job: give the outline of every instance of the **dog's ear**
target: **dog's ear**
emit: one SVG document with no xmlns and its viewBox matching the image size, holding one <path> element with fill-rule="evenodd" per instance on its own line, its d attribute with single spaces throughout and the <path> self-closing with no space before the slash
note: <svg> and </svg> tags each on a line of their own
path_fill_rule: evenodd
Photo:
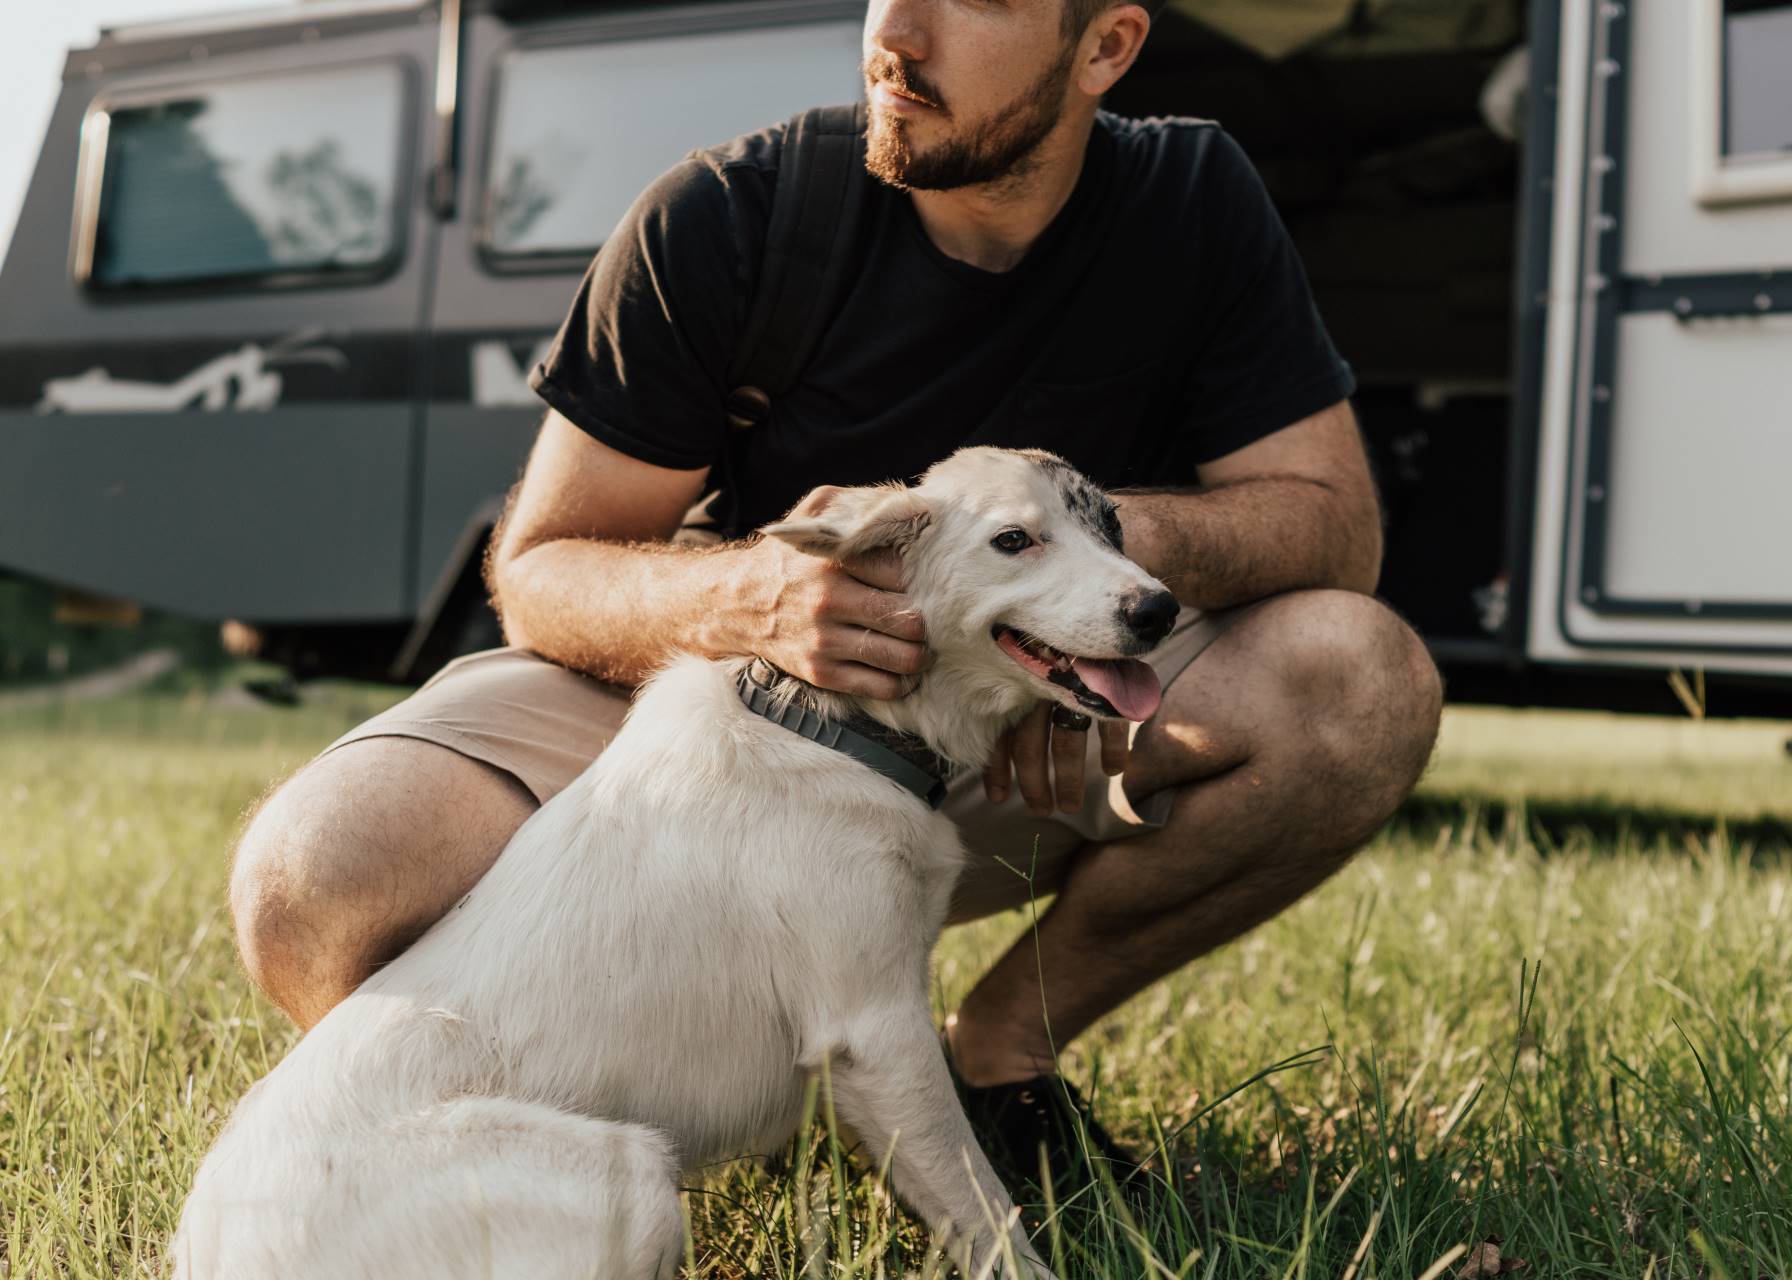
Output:
<svg viewBox="0 0 1792 1280">
<path fill-rule="evenodd" d="M 839 560 L 882 549 L 903 549 L 913 542 L 930 521 L 930 510 L 917 491 L 897 483 L 849 488 L 823 487 L 812 492 L 783 519 L 763 527 L 762 532 L 811 554 Z"/>
</svg>

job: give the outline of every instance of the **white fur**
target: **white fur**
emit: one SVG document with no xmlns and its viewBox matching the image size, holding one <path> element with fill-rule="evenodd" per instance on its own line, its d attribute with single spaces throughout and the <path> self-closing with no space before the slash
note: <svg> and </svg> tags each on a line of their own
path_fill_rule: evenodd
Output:
<svg viewBox="0 0 1792 1280">
<path fill-rule="evenodd" d="M 177 1276 L 192 1280 L 441 1280 L 460 1278 L 651 1280 L 672 1274 L 683 1248 L 678 1178 L 722 1157 L 779 1147 L 798 1125 L 807 1079 L 827 1064 L 838 1112 L 891 1167 L 896 1190 L 938 1231 L 952 1233 L 977 1273 L 1001 1272 L 1004 1247 L 1045 1275 L 957 1104 L 929 1014 L 926 967 L 963 854 L 952 822 L 865 767 L 748 712 L 733 688 L 741 664 L 680 657 L 644 686 L 615 742 L 568 788 L 529 819 L 477 887 L 423 938 L 339 1005 L 243 1100 L 198 1174 L 173 1247 Z M 998 619 L 1086 656 L 1124 652 L 1112 617 L 1118 595 L 1155 582 L 1072 519 L 1035 458 L 978 448 L 939 464 L 918 489 L 845 490 L 819 521 L 788 521 L 773 532 L 824 554 L 902 545 L 935 660 L 917 692 L 897 704 L 825 699 L 837 715 L 856 706 L 968 767 L 982 763 L 998 735 L 1040 698 L 1061 695 L 1002 654 L 988 634 Z M 1001 556 L 988 540 L 1014 524 L 1051 538 L 1030 556 Z"/>
</svg>

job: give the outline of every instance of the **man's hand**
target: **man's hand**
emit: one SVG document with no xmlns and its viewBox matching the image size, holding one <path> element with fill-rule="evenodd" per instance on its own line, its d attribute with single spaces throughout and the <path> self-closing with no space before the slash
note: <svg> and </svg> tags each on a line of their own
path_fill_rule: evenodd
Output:
<svg viewBox="0 0 1792 1280">
<path fill-rule="evenodd" d="M 1042 703 L 999 740 L 983 778 L 985 794 L 992 803 L 1004 803 L 1008 797 L 1012 774 L 1031 813 L 1046 817 L 1054 811 L 1071 812 L 1081 810 L 1085 791 L 1085 750 L 1088 730 L 1068 729 L 1051 724 L 1052 703 Z M 1097 720 L 1101 746 L 1101 766 L 1106 776 L 1123 774 L 1129 755 L 1129 726 L 1125 721 Z"/>
<path fill-rule="evenodd" d="M 899 698 L 912 690 L 925 659 L 923 622 L 904 593 L 903 565 L 895 551 L 879 552 L 838 563 L 799 551 L 776 538 L 765 538 L 740 552 L 739 571 L 733 577 L 739 629 L 747 649 L 783 670 L 823 689 L 884 700 Z M 800 500 L 791 515 L 812 515 L 824 510 L 838 489 L 824 485 Z"/>
</svg>

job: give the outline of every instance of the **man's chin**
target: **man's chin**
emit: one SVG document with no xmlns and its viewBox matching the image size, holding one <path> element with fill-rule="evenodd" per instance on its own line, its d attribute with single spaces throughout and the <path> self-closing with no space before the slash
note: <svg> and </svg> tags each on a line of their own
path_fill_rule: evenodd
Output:
<svg viewBox="0 0 1792 1280">
<path fill-rule="evenodd" d="M 905 115 L 894 119 L 874 111 L 869 119 L 866 166 L 872 177 L 899 190 L 950 191 L 1006 181 L 1023 175 L 1033 166 L 1039 145 L 1056 123 L 1057 116 L 1036 116 L 1025 129 L 1001 131 L 962 125 L 952 128 L 945 121 Z"/>
<path fill-rule="evenodd" d="M 956 189 L 984 179 L 966 176 L 962 157 L 955 155 L 951 136 L 937 136 L 946 132 L 937 122 L 903 116 L 886 121 L 873 114 L 867 136 L 866 167 L 872 176 L 884 184 L 900 190 L 940 191 Z"/>
<path fill-rule="evenodd" d="M 874 105 L 870 108 L 868 118 L 868 142 L 872 145 L 892 145 L 909 146 L 921 120 L 893 109 Z"/>
<path fill-rule="evenodd" d="M 910 121 L 894 113 L 874 107 L 870 116 L 867 137 L 866 166 L 869 173 L 880 182 L 900 190 L 911 189 L 909 175 L 916 162 Z"/>
</svg>

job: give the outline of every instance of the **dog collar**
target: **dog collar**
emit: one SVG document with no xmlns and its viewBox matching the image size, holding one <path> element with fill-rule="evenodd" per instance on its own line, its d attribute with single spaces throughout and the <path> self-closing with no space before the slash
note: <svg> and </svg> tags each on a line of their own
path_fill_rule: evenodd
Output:
<svg viewBox="0 0 1792 1280">
<path fill-rule="evenodd" d="M 825 719 L 795 699 L 775 698 L 769 686 L 774 668 L 757 660 L 736 679 L 739 696 L 749 710 L 798 735 L 852 757 L 924 800 L 935 811 L 945 799 L 947 788 L 937 756 L 908 735 L 894 733 L 868 716 L 856 716 L 850 723 Z"/>
</svg>

